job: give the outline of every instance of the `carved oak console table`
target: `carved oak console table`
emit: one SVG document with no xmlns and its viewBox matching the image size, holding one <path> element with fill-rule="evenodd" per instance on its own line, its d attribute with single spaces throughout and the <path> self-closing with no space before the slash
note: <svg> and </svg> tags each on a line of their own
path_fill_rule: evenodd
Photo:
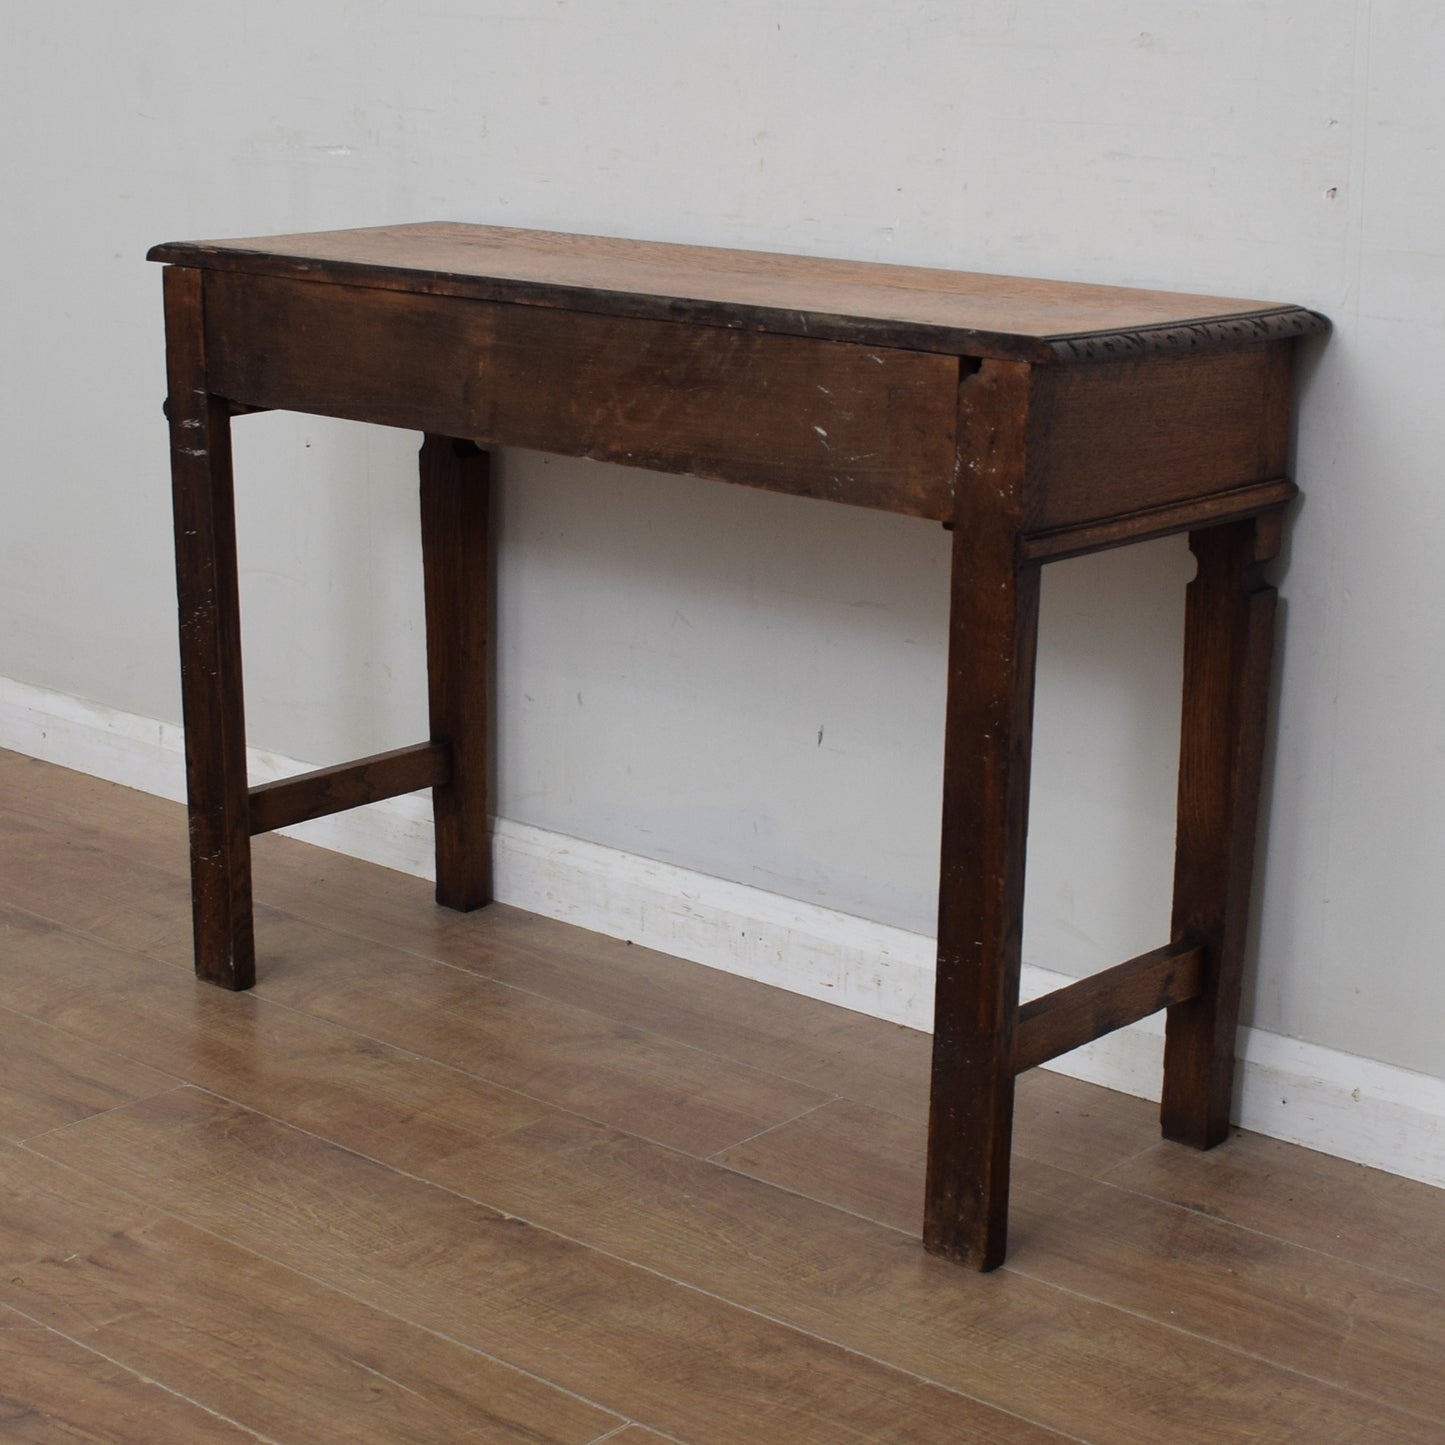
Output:
<svg viewBox="0 0 1445 1445">
<path fill-rule="evenodd" d="M 197 974 L 237 990 L 254 982 L 249 836 L 409 790 L 434 789 L 439 904 L 472 910 L 490 899 L 487 561 L 488 459 L 478 442 L 586 456 L 906 514 L 950 526 L 953 538 L 934 1056 L 924 1234 L 928 1249 L 988 1270 L 1004 1258 L 1014 1080 L 1018 1073 L 1152 1012 L 1168 1008 L 1162 1123 L 1165 1136 L 1207 1148 L 1226 1136 L 1276 594 L 1261 577 L 1295 488 L 1285 475 L 1293 341 L 1326 325 L 1316 314 L 1284 305 L 450 224 L 164 245 L 168 373 Z M 229 429 L 232 416 L 272 407 L 419 429 L 431 738 L 415 746 L 253 789 L 247 782 Z M 1154 951 L 1020 1007 L 1018 990 L 1039 572 L 1047 561 L 1186 530 L 1199 567 L 1188 592 L 1172 936 Z"/>
</svg>

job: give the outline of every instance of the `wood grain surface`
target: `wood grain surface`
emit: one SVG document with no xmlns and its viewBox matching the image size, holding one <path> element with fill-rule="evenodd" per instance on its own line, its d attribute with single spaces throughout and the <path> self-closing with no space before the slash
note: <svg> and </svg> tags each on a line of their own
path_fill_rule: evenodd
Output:
<svg viewBox="0 0 1445 1445">
<path fill-rule="evenodd" d="M 256 916 L 266 963 L 251 994 L 212 990 L 190 976 L 183 810 L 9 754 L 0 754 L 0 1104 L 0 1359 L 5 1439 L 549 1442 L 1036 1441 L 1437 1441 L 1445 1429 L 1442 1193 L 1248 1135 L 1206 1155 L 1158 1141 L 1152 1105 L 1041 1072 L 1020 1078 L 1009 1263 L 984 1277 L 927 1257 L 917 1247 L 928 1067 L 926 1037 L 499 907 L 417 928 L 428 885 L 272 835 L 256 839 L 256 866 L 292 884 Z M 492 1032 L 472 1016 L 501 1006 L 509 1029 Z"/>
<path fill-rule="evenodd" d="M 1090 523 L 1098 518 L 1142 512 L 1283 477 L 1287 462 L 1291 345 L 1287 342 L 1199 356 L 1167 356 L 1111 362 L 1092 366 L 1035 369 L 1028 444 L 1028 479 L 1023 524 L 1029 534 Z"/>
<path fill-rule="evenodd" d="M 898 349 L 590 314 L 285 279 L 218 274 L 206 276 L 208 385 L 233 401 L 421 429 L 428 432 L 709 478 L 940 519 L 951 517 L 957 360 Z"/>
<path fill-rule="evenodd" d="M 54 1445 L 58 1442 L 91 1442 L 95 1445 L 250 1445 L 263 1445 L 263 1438 L 51 1329 L 41 1327 L 10 1310 L 0 1309 L 0 1428 L 6 1441 L 21 1445 Z"/>
<path fill-rule="evenodd" d="M 439 222 L 332 232 L 164 244 L 151 249 L 149 259 L 202 269 L 357 284 L 371 287 L 723 326 L 977 356 L 1048 362 L 1192 349 L 1218 342 L 1235 345 L 1322 330 L 1327 322 L 1302 308 L 1274 303 L 943 270 Z"/>
<path fill-rule="evenodd" d="M 9 1278 L 0 1287 L 11 1302 L 82 1344 L 269 1438 L 432 1445 L 440 1441 L 583 1445 L 621 1419 L 453 1340 L 388 1314 L 88 1179 L 82 1192 L 76 1173 L 33 1152 L 1 1153 L 7 1205 L 0 1227 Z"/>
<path fill-rule="evenodd" d="M 208 392 L 201 273 L 175 268 L 164 273 L 167 374 L 174 533 L 188 791 L 191 808 L 192 903 L 196 969 L 199 975 L 225 988 L 246 989 L 254 980 L 247 776 L 230 419 L 226 404 Z"/>
<path fill-rule="evenodd" d="M 435 783 L 432 794 L 438 903 L 468 912 L 492 900 L 491 805 L 493 758 L 493 557 L 490 542 L 490 456 L 470 441 L 448 436 L 426 435 L 419 454 L 419 480 L 430 738 L 447 756 L 447 775 Z"/>
<path fill-rule="evenodd" d="M 249 790 L 249 829 L 255 835 L 412 791 L 445 785 L 452 774 L 450 750 L 442 745 L 431 743 L 413 745 L 254 787 Z"/>
</svg>

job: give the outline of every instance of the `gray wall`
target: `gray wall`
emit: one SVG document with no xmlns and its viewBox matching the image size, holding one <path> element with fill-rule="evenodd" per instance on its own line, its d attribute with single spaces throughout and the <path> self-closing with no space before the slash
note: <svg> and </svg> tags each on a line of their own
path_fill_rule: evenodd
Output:
<svg viewBox="0 0 1445 1445">
<path fill-rule="evenodd" d="M 1434 906 L 1445 860 L 1445 589 L 1438 356 L 1445 341 L 1444 23 L 1437 5 L 1333 0 L 1225 4 L 812 0 L 463 0 L 443 8 L 345 0 L 244 4 L 14 0 L 0 61 L 5 203 L 0 209 L 0 674 L 157 719 L 177 719 L 158 273 L 140 261 L 151 242 L 444 217 L 1295 300 L 1330 313 L 1338 332 L 1306 357 L 1296 473 L 1306 492 L 1279 575 L 1286 604 L 1251 1022 L 1265 1029 L 1444 1077 L 1445 989 Z M 503 814 L 916 930 L 932 924 L 946 542 L 938 527 L 678 479 L 516 453 L 500 459 Z M 237 425 L 251 741 L 317 763 L 415 740 L 425 728 L 412 437 L 287 417 L 259 417 Z M 1050 568 L 1046 584 L 1027 957 L 1078 972 L 1159 942 L 1166 916 L 1183 545 L 1174 541 Z"/>
</svg>

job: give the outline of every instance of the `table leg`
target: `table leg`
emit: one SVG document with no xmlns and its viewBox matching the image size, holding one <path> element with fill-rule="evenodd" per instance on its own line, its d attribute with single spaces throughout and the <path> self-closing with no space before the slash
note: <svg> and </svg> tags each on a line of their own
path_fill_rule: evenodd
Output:
<svg viewBox="0 0 1445 1445">
<path fill-rule="evenodd" d="M 199 977 L 230 989 L 248 989 L 254 981 L 250 843 L 229 409 L 207 390 L 201 271 L 171 266 L 164 272 L 171 455 L 196 972 Z"/>
<path fill-rule="evenodd" d="M 1013 1041 L 1018 1004 L 1030 756 L 1040 568 L 1017 561 L 1019 500 L 1022 492 L 1029 375 L 1025 366 L 990 363 L 964 383 L 962 422 L 972 468 L 954 527 L 935 1023 L 924 1242 L 929 1250 L 987 1271 L 1001 1264 L 1005 1249 L 1014 1086 Z"/>
<path fill-rule="evenodd" d="M 1201 941 L 1207 949 L 1203 995 L 1168 1009 L 1161 1121 L 1165 1137 L 1205 1149 L 1223 1141 L 1229 1129 L 1234 1061 L 1274 629 L 1276 593 L 1261 576 L 1262 564 L 1277 553 L 1281 521 L 1278 512 L 1192 533 L 1189 541 L 1199 566 L 1187 596 L 1173 923 L 1173 939 Z"/>
<path fill-rule="evenodd" d="M 447 744 L 451 755 L 449 783 L 433 789 L 436 841 L 437 903 L 466 912 L 492 901 L 489 789 L 491 764 L 490 675 L 489 456 L 471 441 L 427 434 L 419 456 L 431 740 Z"/>
</svg>

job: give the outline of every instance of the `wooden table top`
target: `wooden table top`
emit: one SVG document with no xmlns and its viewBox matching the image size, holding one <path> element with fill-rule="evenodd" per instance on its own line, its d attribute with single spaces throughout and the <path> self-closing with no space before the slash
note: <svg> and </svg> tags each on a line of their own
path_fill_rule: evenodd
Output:
<svg viewBox="0 0 1445 1445">
<path fill-rule="evenodd" d="M 1033 362 L 1103 360 L 1262 342 L 1326 329 L 1324 317 L 1294 305 L 943 270 L 444 222 L 289 235 L 159 244 L 148 259 L 192 267 L 584 311 L 593 314 L 642 317 L 954 354 Z"/>
</svg>

